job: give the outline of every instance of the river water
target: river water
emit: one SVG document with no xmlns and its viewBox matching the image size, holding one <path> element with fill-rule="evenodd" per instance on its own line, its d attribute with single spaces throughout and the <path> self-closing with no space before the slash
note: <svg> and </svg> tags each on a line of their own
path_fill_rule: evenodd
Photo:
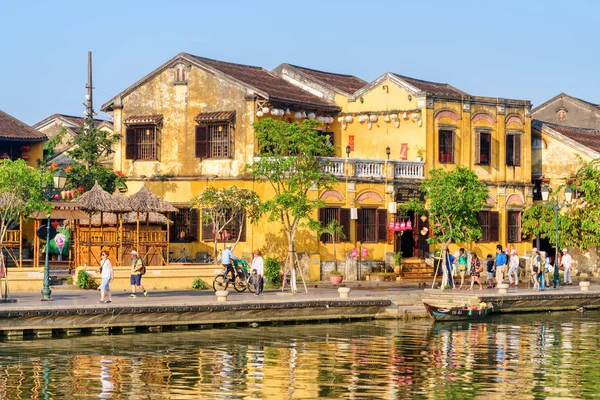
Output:
<svg viewBox="0 0 600 400">
<path fill-rule="evenodd" d="M 466 399 L 593 398 L 600 395 L 600 312 L 565 312 L 491 317 L 484 323 L 434 323 L 428 320 L 404 322 L 392 321 L 370 321 L 349 323 L 300 325 L 85 337 L 0 343 L 0 399 L 114 398 L 129 399 L 310 399 L 314 398 L 355 399 L 459 398 Z"/>
</svg>

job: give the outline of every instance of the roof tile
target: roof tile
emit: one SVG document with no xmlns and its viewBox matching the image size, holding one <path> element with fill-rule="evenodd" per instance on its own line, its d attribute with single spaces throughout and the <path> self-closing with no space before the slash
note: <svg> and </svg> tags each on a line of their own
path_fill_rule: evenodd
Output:
<svg viewBox="0 0 600 400">
<path fill-rule="evenodd" d="M 305 74 L 346 93 L 351 94 L 353 93 L 367 84 L 367 82 L 355 76 L 321 71 L 307 68 L 290 64 L 290 66 L 297 69 Z"/>
<path fill-rule="evenodd" d="M 541 129 L 543 125 L 547 125 L 552 129 L 589 148 L 597 152 L 600 152 L 600 129 L 595 129 L 581 128 L 562 125 L 536 120 L 532 120 L 532 126 L 537 129 Z"/>
<path fill-rule="evenodd" d="M 428 81 L 412 78 L 394 73 L 397 77 L 405 81 L 411 85 L 422 91 L 435 95 L 464 96 L 469 94 L 462 91 L 448 84 L 444 83 L 440 83 Z"/>
<path fill-rule="evenodd" d="M 226 121 L 230 121 L 234 119 L 236 115 L 236 111 L 218 111 L 214 112 L 202 112 L 198 114 L 195 118 L 196 121 L 201 122 L 207 122 Z"/>
<path fill-rule="evenodd" d="M 44 141 L 48 139 L 45 134 L 39 132 L 33 128 L 8 114 L 0 111 L 0 139 L 16 140 L 39 141 Z"/>
<path fill-rule="evenodd" d="M 156 124 L 162 121 L 164 115 L 160 114 L 155 114 L 157 115 L 137 116 L 132 116 L 124 120 L 123 124 L 128 125 L 152 124 Z"/>
</svg>

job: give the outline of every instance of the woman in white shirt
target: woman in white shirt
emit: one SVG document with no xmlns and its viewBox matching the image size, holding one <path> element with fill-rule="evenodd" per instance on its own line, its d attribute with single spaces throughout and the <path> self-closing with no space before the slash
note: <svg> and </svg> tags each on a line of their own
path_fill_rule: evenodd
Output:
<svg viewBox="0 0 600 400">
<path fill-rule="evenodd" d="M 255 295 L 260 295 L 263 291 L 264 264 L 264 260 L 262 254 L 260 250 L 256 250 L 254 253 L 254 257 L 252 261 L 252 265 L 251 269 L 256 272 L 257 280 L 255 283 Z"/>
<path fill-rule="evenodd" d="M 97 303 L 110 303 L 112 302 L 110 290 L 109 283 L 113 278 L 113 270 L 111 262 L 108 258 L 108 251 L 102 249 L 101 254 L 100 270 L 102 281 L 100 286 L 101 294 L 101 299 Z M 104 300 L 106 295 L 108 300 L 104 301 Z"/>
</svg>

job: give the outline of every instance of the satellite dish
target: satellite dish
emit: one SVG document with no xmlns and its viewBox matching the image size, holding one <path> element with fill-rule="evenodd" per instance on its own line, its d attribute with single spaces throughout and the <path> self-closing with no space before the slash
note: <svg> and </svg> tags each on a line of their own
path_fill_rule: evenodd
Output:
<svg viewBox="0 0 600 400">
<path fill-rule="evenodd" d="M 47 239 L 48 232 L 47 231 L 47 227 L 44 223 L 44 225 L 42 225 L 37 229 L 36 234 L 40 239 L 45 240 Z M 54 239 L 57 233 L 56 229 L 50 225 L 49 230 L 49 238 L 50 240 Z"/>
</svg>

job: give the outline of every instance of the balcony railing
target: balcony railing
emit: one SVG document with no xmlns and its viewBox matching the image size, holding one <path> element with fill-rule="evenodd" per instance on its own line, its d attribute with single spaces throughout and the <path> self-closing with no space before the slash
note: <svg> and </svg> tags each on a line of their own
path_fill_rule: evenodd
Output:
<svg viewBox="0 0 600 400">
<path fill-rule="evenodd" d="M 410 161 L 388 161 L 364 159 L 338 158 L 328 157 L 330 158 L 320 158 L 323 162 L 323 168 L 337 177 L 378 178 L 399 179 L 424 179 L 424 162 Z"/>
<path fill-rule="evenodd" d="M 424 162 L 403 162 L 399 163 L 394 163 L 394 178 L 405 178 L 420 179 L 424 178 Z"/>
<path fill-rule="evenodd" d="M 354 176 L 359 177 L 384 177 L 384 162 L 380 161 L 354 161 L 355 168 L 354 169 L 355 171 Z"/>
<path fill-rule="evenodd" d="M 330 158 L 323 158 L 323 167 L 325 171 L 330 173 L 336 176 L 345 176 L 345 172 L 344 167 L 345 164 L 344 159 Z"/>
</svg>

